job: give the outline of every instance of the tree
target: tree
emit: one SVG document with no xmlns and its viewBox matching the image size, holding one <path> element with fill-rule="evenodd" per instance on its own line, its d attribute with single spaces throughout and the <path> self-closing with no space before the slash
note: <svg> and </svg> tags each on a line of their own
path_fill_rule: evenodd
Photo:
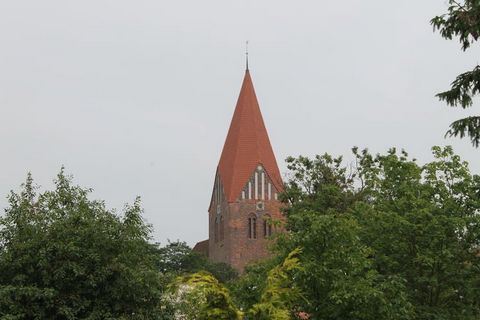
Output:
<svg viewBox="0 0 480 320">
<path fill-rule="evenodd" d="M 364 243 L 375 251 L 374 266 L 382 275 L 397 275 L 406 281 L 406 291 L 416 311 L 416 319 L 477 319 L 480 315 L 480 291 L 478 286 L 480 279 L 480 257 L 478 253 L 480 242 L 480 176 L 469 173 L 468 164 L 455 155 L 451 147 L 442 148 L 434 147 L 433 152 L 435 160 L 422 166 L 409 159 L 405 152 L 399 156 L 392 150 L 386 155 L 377 157 L 362 168 L 362 172 L 371 176 L 367 183 L 369 190 L 369 201 L 356 207 L 352 212 L 363 226 L 361 237 Z"/>
<path fill-rule="evenodd" d="M 159 270 L 163 273 L 173 273 L 177 274 L 190 273 L 194 273 L 202 269 L 206 264 L 206 258 L 202 255 L 195 252 L 184 242 L 178 241 L 174 242 L 170 242 L 166 245 L 157 249 L 157 263 Z"/>
<path fill-rule="evenodd" d="M 209 272 L 201 271 L 193 274 L 181 276 L 175 281 L 170 289 L 171 294 L 165 298 L 175 306 L 175 319 L 196 320 L 238 320 L 242 319 L 242 314 L 235 305 L 231 297 L 228 289 L 224 286 L 213 276 Z"/>
<path fill-rule="evenodd" d="M 480 2 L 477 0 L 448 0 L 449 6 L 447 14 L 434 17 L 431 22 L 435 30 L 439 30 L 442 37 L 446 39 L 450 40 L 454 37 L 458 37 L 463 51 L 466 51 L 473 43 L 477 41 L 480 35 Z M 438 98 L 453 107 L 460 107 L 464 109 L 471 107 L 473 103 L 473 97 L 480 92 L 480 66 L 477 65 L 473 70 L 458 75 L 452 84 L 450 90 L 437 94 Z M 461 138 L 468 136 L 475 147 L 480 146 L 480 116 L 473 116 L 460 119 L 451 124 L 445 136 L 460 136 Z"/>
<path fill-rule="evenodd" d="M 254 264 L 248 264 L 240 277 L 234 281 L 229 282 L 227 285 L 232 294 L 232 296 L 236 304 L 243 310 L 248 310 L 252 308 L 254 304 L 259 303 L 261 296 L 267 285 L 268 272 L 281 262 L 279 255 L 271 258 Z"/>
<path fill-rule="evenodd" d="M 376 270 L 372 256 L 374 251 L 361 241 L 361 226 L 355 218 L 347 214 L 339 214 L 323 213 L 312 211 L 304 211 L 293 214 L 289 219 L 294 219 L 298 229 L 280 242 L 282 250 L 289 251 L 292 247 L 301 246 L 303 251 L 299 258 L 303 268 L 292 276 L 295 280 L 295 284 L 300 290 L 305 298 L 305 302 L 300 304 L 298 309 L 310 313 L 314 319 L 409 319 L 412 315 L 412 307 L 405 292 L 405 284 L 402 278 L 394 276 L 384 276 Z"/>
<path fill-rule="evenodd" d="M 240 286 L 234 286 L 232 291 L 221 283 L 211 274 L 205 271 L 180 276 L 171 284 L 167 294 L 163 298 L 166 304 L 172 307 L 173 319 L 196 320 L 223 320 L 246 319 L 258 320 L 265 319 L 291 319 L 296 318 L 296 305 L 301 295 L 292 278 L 294 272 L 302 269 L 298 257 L 302 249 L 297 248 L 288 254 L 285 259 L 273 264 L 274 260 L 259 264 L 262 274 L 268 273 L 264 278 L 258 279 L 265 284 L 260 284 L 261 289 L 258 293 L 258 299 L 254 299 L 251 305 L 247 307 L 238 308 L 231 294 L 238 294 Z M 250 266 L 252 273 L 257 274 L 258 270 L 255 266 Z M 265 266 L 269 266 L 267 272 Z M 247 310 L 244 314 L 241 310 Z"/>
<path fill-rule="evenodd" d="M 433 147 L 434 161 L 421 166 L 409 158 L 407 152 L 391 149 L 387 154 L 373 156 L 366 150 L 352 149 L 356 160 L 352 166 L 343 166 L 341 160 L 325 155 L 310 159 L 302 157 L 289 159 L 290 177 L 282 197 L 290 206 L 286 211 L 289 231 L 279 242 L 278 251 L 284 256 L 294 248 L 302 247 L 303 251 L 299 258 L 303 269 L 292 276 L 307 302 L 301 307 L 317 319 L 477 319 L 480 315 L 480 254 L 480 177 L 469 172 L 467 164 L 454 154 L 451 147 Z"/>
<path fill-rule="evenodd" d="M 157 264 L 160 271 L 164 274 L 170 274 L 174 276 L 202 271 L 210 272 L 214 277 L 222 283 L 226 283 L 237 278 L 239 273 L 226 263 L 218 263 L 210 262 L 205 255 L 195 252 L 184 242 L 177 241 L 175 242 L 169 242 L 166 246 L 158 248 L 156 253 L 157 259 Z"/>
<path fill-rule="evenodd" d="M 300 300 L 301 296 L 300 289 L 295 286 L 292 275 L 293 272 L 302 270 L 298 257 L 302 251 L 301 248 L 297 248 L 288 254 L 284 261 L 270 270 L 266 280 L 266 285 L 264 288 L 259 302 L 252 306 L 248 313 L 248 319 L 257 320 L 267 320 L 271 319 L 284 320 L 288 320 L 294 317 L 296 303 Z"/>
<path fill-rule="evenodd" d="M 126 206 L 122 218 L 106 209 L 103 202 L 87 199 L 90 190 L 71 185 L 71 178 L 66 177 L 63 168 L 55 181 L 55 190 L 38 193 L 30 174 L 19 193 L 11 192 L 8 198 L 9 206 L 0 220 L 0 319 L 160 319 L 160 299 L 164 284 L 163 279 L 156 268 L 152 247 L 149 243 L 151 228 L 142 219 L 139 198 L 133 204 Z"/>
</svg>

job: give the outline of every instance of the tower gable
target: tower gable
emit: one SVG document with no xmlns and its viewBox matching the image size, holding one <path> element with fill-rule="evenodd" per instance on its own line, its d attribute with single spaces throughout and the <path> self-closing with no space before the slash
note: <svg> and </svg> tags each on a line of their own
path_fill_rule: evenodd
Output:
<svg viewBox="0 0 480 320">
<path fill-rule="evenodd" d="M 278 190 L 275 184 L 262 164 L 258 164 L 238 196 L 238 200 L 250 200 L 265 201 L 278 200 Z"/>
</svg>

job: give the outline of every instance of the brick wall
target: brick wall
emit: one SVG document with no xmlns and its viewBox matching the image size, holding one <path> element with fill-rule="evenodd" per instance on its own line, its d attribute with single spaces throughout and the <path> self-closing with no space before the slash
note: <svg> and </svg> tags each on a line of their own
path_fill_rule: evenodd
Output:
<svg viewBox="0 0 480 320">
<path fill-rule="evenodd" d="M 280 212 L 281 203 L 276 200 L 270 200 L 261 201 L 264 205 L 264 210 L 257 210 L 256 205 L 259 200 L 237 200 L 236 202 L 230 203 L 223 202 L 221 206 L 221 210 L 224 221 L 224 239 L 215 242 L 215 218 L 217 215 L 216 208 L 210 208 L 209 217 L 209 256 L 212 261 L 219 262 L 226 262 L 236 269 L 241 272 L 247 264 L 263 259 L 269 256 L 268 246 L 272 243 L 270 239 L 264 237 L 264 228 L 263 224 L 264 218 L 269 217 L 274 220 L 284 220 Z M 256 239 L 249 239 L 249 223 L 248 219 L 252 216 L 256 216 Z M 272 227 L 272 232 L 281 232 L 278 227 Z"/>
</svg>

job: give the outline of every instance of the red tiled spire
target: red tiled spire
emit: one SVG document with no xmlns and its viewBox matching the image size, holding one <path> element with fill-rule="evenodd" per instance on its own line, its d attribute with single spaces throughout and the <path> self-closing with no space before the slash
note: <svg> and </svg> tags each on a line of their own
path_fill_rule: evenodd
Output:
<svg viewBox="0 0 480 320">
<path fill-rule="evenodd" d="M 247 69 L 234 113 L 218 166 L 218 172 L 222 180 L 225 194 L 228 202 L 233 202 L 239 197 L 240 193 L 254 171 L 257 165 L 261 164 L 272 181 L 278 191 L 282 191 L 282 184 L 281 177 L 259 106 L 249 71 Z"/>
</svg>

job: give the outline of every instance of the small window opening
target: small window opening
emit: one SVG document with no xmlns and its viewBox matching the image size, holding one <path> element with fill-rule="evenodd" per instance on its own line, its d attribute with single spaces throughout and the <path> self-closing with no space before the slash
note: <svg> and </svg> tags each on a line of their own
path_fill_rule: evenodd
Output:
<svg viewBox="0 0 480 320">
<path fill-rule="evenodd" d="M 222 215 L 220 218 L 220 241 L 223 241 L 224 239 L 224 220 Z"/>
<path fill-rule="evenodd" d="M 267 215 L 263 221 L 263 229 L 264 237 L 266 238 L 271 236 L 272 234 L 272 227 L 270 219 L 269 215 L 268 217 Z"/>
<path fill-rule="evenodd" d="M 255 239 L 257 238 L 256 229 L 256 217 L 249 217 L 248 222 L 248 235 L 249 239 Z"/>
</svg>

